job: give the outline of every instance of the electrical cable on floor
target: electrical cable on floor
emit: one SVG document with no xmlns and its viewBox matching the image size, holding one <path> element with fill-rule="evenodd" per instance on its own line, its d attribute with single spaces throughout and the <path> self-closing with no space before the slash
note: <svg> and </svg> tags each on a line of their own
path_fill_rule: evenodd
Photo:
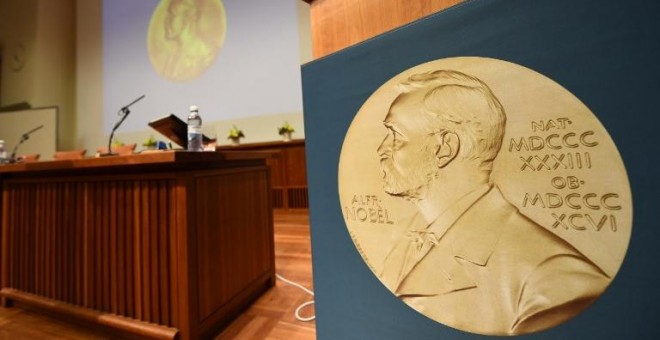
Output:
<svg viewBox="0 0 660 340">
<path fill-rule="evenodd" d="M 300 311 L 305 307 L 314 304 L 314 300 L 311 300 L 304 303 L 297 307 L 295 311 L 295 317 L 300 321 L 305 321 L 303 322 L 311 321 L 315 319 L 315 315 L 308 317 L 304 317 L 300 316 Z M 286 283 L 293 286 L 297 287 L 302 290 L 311 295 L 314 296 L 314 292 L 299 284 L 295 282 L 289 280 L 280 275 L 281 274 L 276 273 L 276 277 Z"/>
</svg>

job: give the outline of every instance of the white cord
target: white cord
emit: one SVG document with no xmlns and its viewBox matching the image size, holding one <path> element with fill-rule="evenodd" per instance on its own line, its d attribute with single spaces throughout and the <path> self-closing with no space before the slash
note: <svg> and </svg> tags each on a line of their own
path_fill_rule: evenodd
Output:
<svg viewBox="0 0 660 340">
<path fill-rule="evenodd" d="M 308 317 L 304 317 L 300 316 L 300 311 L 305 307 L 315 303 L 313 299 L 304 303 L 297 307 L 295 311 L 295 317 L 300 321 L 305 321 L 303 322 L 311 321 L 315 319 L 315 315 Z M 299 284 L 295 282 L 289 280 L 280 275 L 281 274 L 275 273 L 276 277 L 286 283 L 295 286 L 309 294 L 314 296 L 314 292 Z"/>
</svg>

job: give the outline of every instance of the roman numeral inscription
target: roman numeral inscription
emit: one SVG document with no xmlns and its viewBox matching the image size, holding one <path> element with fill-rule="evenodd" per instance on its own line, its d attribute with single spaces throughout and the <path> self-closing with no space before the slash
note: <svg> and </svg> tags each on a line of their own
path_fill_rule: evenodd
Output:
<svg viewBox="0 0 660 340">
<path fill-rule="evenodd" d="M 564 170 L 571 169 L 581 169 L 585 168 L 588 169 L 592 167 L 591 160 L 591 156 L 588 151 L 583 153 L 577 152 L 575 153 L 549 154 L 526 156 L 521 156 L 520 159 L 522 162 L 521 171 L 527 170 L 532 171 L 555 170 L 560 169 Z"/>
<path fill-rule="evenodd" d="M 547 193 L 536 193 L 534 194 L 526 193 L 523 199 L 522 207 L 534 206 L 549 209 L 555 209 L 568 208 L 570 212 L 564 213 L 550 213 L 554 221 L 551 228 L 556 228 L 560 227 L 568 230 L 570 229 L 582 231 L 590 228 L 595 231 L 601 231 L 605 225 L 613 232 L 617 231 L 616 217 L 613 212 L 623 209 L 618 200 L 620 195 L 613 193 L 608 193 L 600 195 L 592 192 L 584 194 L 573 192 L 567 194 Z"/>
<path fill-rule="evenodd" d="M 545 171 L 579 169 L 590 169 L 592 165 L 591 155 L 588 150 L 599 145 L 595 131 L 590 130 L 579 132 L 565 131 L 572 122 L 567 118 L 533 121 L 531 127 L 533 135 L 521 137 L 514 137 L 509 139 L 508 152 L 525 152 L 518 158 L 521 162 L 520 171 Z"/>
<path fill-rule="evenodd" d="M 530 127 L 531 133 L 527 136 L 515 136 L 508 139 L 508 145 L 505 150 L 515 155 L 519 163 L 519 171 L 523 173 L 536 172 L 561 172 L 562 176 L 555 176 L 550 179 L 550 184 L 553 189 L 547 192 L 526 192 L 520 202 L 521 209 L 547 210 L 552 222 L 552 229 L 601 232 L 614 232 L 618 231 L 617 220 L 617 213 L 621 211 L 623 204 L 618 193 L 606 191 L 608 189 L 586 184 L 596 160 L 593 156 L 595 148 L 600 146 L 598 134 L 592 130 L 572 127 L 573 121 L 567 118 L 552 119 L 532 121 Z M 565 175 L 567 170 L 576 170 L 576 175 Z"/>
</svg>

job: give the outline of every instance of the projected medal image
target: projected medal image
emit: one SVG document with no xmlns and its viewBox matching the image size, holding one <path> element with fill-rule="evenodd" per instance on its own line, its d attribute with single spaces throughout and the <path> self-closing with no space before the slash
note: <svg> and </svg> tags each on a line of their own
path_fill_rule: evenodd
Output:
<svg viewBox="0 0 660 340">
<path fill-rule="evenodd" d="M 196 78 L 205 72 L 214 62 L 221 50 L 224 43 L 226 31 L 226 17 L 224 7 L 220 0 L 162 0 L 155 9 L 150 21 L 147 41 L 150 61 L 156 72 L 163 77 L 171 81 L 180 82 L 188 81 Z"/>
<path fill-rule="evenodd" d="M 625 257 L 632 231 L 632 198 L 624 165 L 612 138 L 588 107 L 563 87 L 533 70 L 501 60 L 473 57 L 457 57 L 437 60 L 408 69 L 385 83 L 370 96 L 356 115 L 346 134 L 340 156 L 338 173 L 339 197 L 348 232 L 365 262 L 382 284 L 407 306 L 435 321 L 468 332 L 487 335 L 514 335 L 531 333 L 557 326 L 581 313 L 586 313 L 614 279 Z"/>
</svg>

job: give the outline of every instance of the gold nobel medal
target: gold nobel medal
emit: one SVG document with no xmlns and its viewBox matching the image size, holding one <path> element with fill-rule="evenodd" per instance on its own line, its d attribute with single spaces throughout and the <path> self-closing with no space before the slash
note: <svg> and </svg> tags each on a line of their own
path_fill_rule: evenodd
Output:
<svg viewBox="0 0 660 340">
<path fill-rule="evenodd" d="M 615 277 L 624 259 L 632 232 L 632 198 L 624 164 L 611 137 L 588 107 L 561 85 L 531 69 L 500 60 L 475 57 L 459 57 L 437 60 L 408 69 L 386 82 L 371 95 L 358 112 L 346 134 L 340 157 L 338 175 L 340 203 L 348 231 L 365 262 L 386 288 L 407 305 L 435 321 L 464 331 L 489 335 L 511 335 L 531 333 L 553 327 L 581 313 L 604 292 Z"/>
<path fill-rule="evenodd" d="M 224 7 L 220 0 L 162 0 L 155 9 L 150 21 L 147 42 L 150 61 L 155 71 L 163 77 L 169 80 L 179 82 L 195 79 L 208 69 L 214 62 L 224 43 L 226 32 L 226 17 Z"/>
</svg>

